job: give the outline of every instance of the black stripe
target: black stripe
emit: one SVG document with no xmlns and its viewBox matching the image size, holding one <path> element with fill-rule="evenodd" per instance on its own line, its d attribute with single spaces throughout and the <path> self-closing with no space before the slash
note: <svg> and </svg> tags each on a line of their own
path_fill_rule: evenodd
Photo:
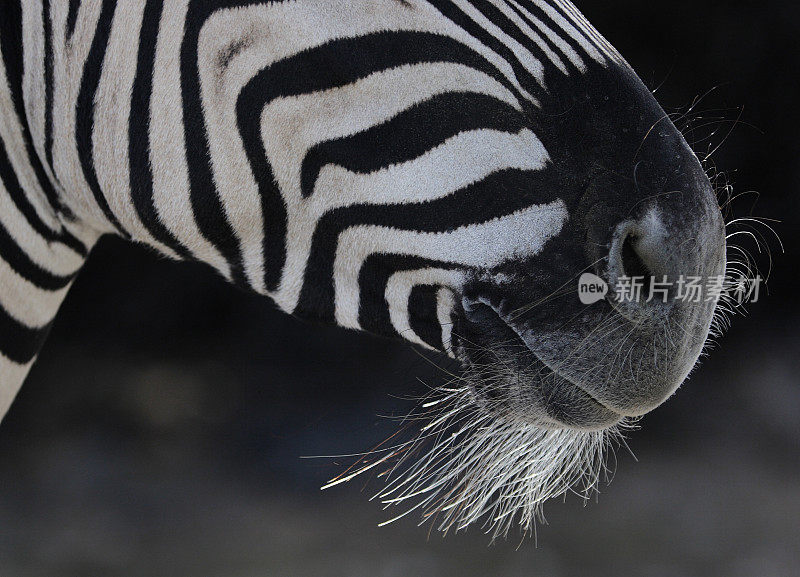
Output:
<svg viewBox="0 0 800 577">
<path fill-rule="evenodd" d="M 80 6 L 81 0 L 69 0 L 69 4 L 66 25 L 66 30 L 65 32 L 67 41 L 70 42 L 74 33 L 77 19 L 78 10 Z"/>
<path fill-rule="evenodd" d="M 241 112 L 260 111 L 267 104 L 276 98 L 293 96 L 343 86 L 364 78 L 374 73 L 405 65 L 438 62 L 458 63 L 481 71 L 493 78 L 513 93 L 519 96 L 518 90 L 490 62 L 470 48 L 451 38 L 427 32 L 385 31 L 355 38 L 338 39 L 307 50 L 273 64 L 258 73 L 243 90 L 238 100 L 260 105 L 257 109 L 251 106 L 240 108 Z"/>
<path fill-rule="evenodd" d="M 214 182 L 210 159 L 210 153 L 203 113 L 198 65 L 198 36 L 205 19 L 214 11 L 229 5 L 238 5 L 244 2 L 197 1 L 190 4 L 186 20 L 187 24 L 181 48 L 181 86 L 183 101 L 183 117 L 191 202 L 196 222 L 202 235 L 217 248 L 229 264 L 233 282 L 242 287 L 249 287 L 244 270 L 244 265 L 240 243 L 226 216 Z"/>
<path fill-rule="evenodd" d="M 570 46 L 584 61 L 584 64 L 589 65 L 586 61 L 588 59 L 593 62 L 591 58 L 577 40 L 573 38 L 547 13 L 537 5 L 529 1 L 521 0 L 525 9 L 537 18 L 564 42 Z M 556 53 L 564 54 L 559 49 Z M 570 17 L 565 19 L 570 22 Z M 523 16 L 527 22 L 527 17 Z"/>
<path fill-rule="evenodd" d="M 530 94 L 536 96 L 544 91 L 535 78 L 519 61 L 511 49 L 484 29 L 471 18 L 448 0 L 431 0 L 432 4 L 445 16 L 470 35 L 488 47 L 509 64 L 522 87 L 526 89 Z M 522 101 L 527 108 L 532 109 L 533 105 L 527 101 Z"/>
<path fill-rule="evenodd" d="M 497 172 L 441 199 L 422 203 L 387 205 L 357 205 L 331 210 L 319 222 L 312 241 L 312 246 L 297 311 L 310 318 L 330 321 L 334 319 L 334 303 L 333 268 L 339 235 L 348 228 L 359 225 L 376 225 L 421 232 L 447 232 L 466 225 L 483 223 L 536 204 L 552 202 L 563 189 L 557 174 L 552 170 L 532 171 L 509 169 Z M 410 250 L 414 247 L 397 247 Z"/>
<path fill-rule="evenodd" d="M 554 4 L 551 6 L 555 12 L 559 13 L 566 21 L 570 23 L 577 33 L 581 36 L 599 52 L 604 57 L 603 52 L 598 39 L 594 35 L 599 36 L 599 32 L 595 31 L 592 33 L 581 29 L 581 24 L 579 24 L 579 16 L 583 16 L 575 7 L 567 8 L 562 5 Z"/>
<path fill-rule="evenodd" d="M 282 196 L 275 182 L 274 175 L 260 133 L 260 112 L 262 108 L 261 100 L 264 95 L 259 91 L 262 76 L 258 76 L 243 89 L 237 100 L 237 117 L 238 129 L 254 176 L 258 186 L 262 207 L 264 234 L 262 250 L 264 261 L 264 280 L 267 290 L 273 291 L 278 288 L 286 256 L 287 210 Z"/>
<path fill-rule="evenodd" d="M 438 320 L 437 294 L 440 287 L 429 285 L 418 285 L 413 287 L 409 298 L 408 307 L 410 325 L 415 334 L 426 343 L 438 350 L 444 350 L 441 334 L 441 326 Z"/>
<path fill-rule="evenodd" d="M 285 261 L 286 210 L 283 199 L 274 181 L 274 176 L 260 135 L 259 113 L 268 103 L 277 98 L 312 92 L 348 84 L 376 72 L 405 64 L 438 61 L 458 62 L 484 71 L 513 91 L 507 80 L 484 59 L 461 44 L 449 38 L 427 33 L 398 32 L 385 32 L 362 37 L 336 40 L 273 64 L 258 74 L 244 87 L 237 100 L 237 119 L 239 131 L 261 194 L 265 230 L 264 234 L 265 282 L 268 290 L 276 290 Z M 319 168 L 303 169 L 304 194 L 308 196 Z"/>
<path fill-rule="evenodd" d="M 5 261 L 21 276 L 39 288 L 52 291 L 58 290 L 66 286 L 75 275 L 63 276 L 55 275 L 43 269 L 29 258 L 23 249 L 17 245 L 4 226 L 0 222 L 0 257 Z"/>
<path fill-rule="evenodd" d="M 53 66 L 54 62 L 52 25 L 50 5 L 50 0 L 43 0 L 43 21 L 44 55 L 45 113 L 44 139 L 45 157 L 46 163 L 51 169 L 53 176 L 57 180 L 53 166 L 53 85 L 54 81 L 53 76 Z"/>
<path fill-rule="evenodd" d="M 183 258 L 190 258 L 191 254 L 168 229 L 159 218 L 153 199 L 153 176 L 149 158 L 150 112 L 156 46 L 163 5 L 163 0 L 148 0 L 144 11 L 140 35 L 136 74 L 132 88 L 131 111 L 129 118 L 129 148 L 131 200 L 143 224 L 155 239 L 172 249 Z"/>
<path fill-rule="evenodd" d="M 130 234 L 125 231 L 111 210 L 98 182 L 94 162 L 92 137 L 95 111 L 95 96 L 101 79 L 103 63 L 111 30 L 116 3 L 112 0 L 103 0 L 101 11 L 84 70 L 77 104 L 75 134 L 78 153 L 83 172 L 95 200 L 112 226 L 125 238 L 130 238 Z"/>
<path fill-rule="evenodd" d="M 72 217 L 71 211 L 62 202 L 55 189 L 53 184 L 48 177 L 42 165 L 34 146 L 31 142 L 28 152 L 31 161 L 37 173 L 37 177 L 43 190 L 45 193 L 51 206 L 66 215 Z M 25 111 L 22 94 L 20 76 L 20 83 L 19 102 L 16 106 L 18 113 L 24 116 Z M 49 15 L 44 10 L 48 7 L 43 4 L 41 16 L 43 29 L 48 26 L 49 20 Z M 20 47 L 24 47 L 22 39 L 21 21 L 20 24 Z M 47 60 L 47 54 L 43 54 L 46 74 Z M 30 135 L 26 134 L 27 139 L 30 139 Z M 21 70 L 25 67 L 21 63 Z M 45 45 L 48 41 L 45 37 Z M 27 130 L 31 131 L 29 125 Z M 52 163 L 50 166 L 52 172 Z"/>
<path fill-rule="evenodd" d="M 68 235 L 63 238 L 56 234 L 41 221 L 21 188 L 14 171 L 7 156 L 3 140 L 0 137 L 0 180 L 15 206 L 19 209 L 25 219 L 29 223 L 36 233 L 49 242 L 57 241 L 69 247 L 82 256 L 86 256 L 86 248 L 81 244 L 70 243 L 65 240 L 74 238 Z"/>
<path fill-rule="evenodd" d="M 339 165 L 353 172 L 367 173 L 419 157 L 438 145 L 462 132 L 480 129 L 493 129 L 512 133 L 516 133 L 526 126 L 527 121 L 524 115 L 508 104 L 493 97 L 475 93 L 456 93 L 452 92 L 439 95 L 408 108 L 382 124 L 376 125 L 363 132 L 350 136 L 318 144 L 310 149 L 303 161 L 301 176 L 303 196 L 307 197 L 312 194 L 316 180 L 322 167 L 328 164 Z"/>
<path fill-rule="evenodd" d="M 399 336 L 391 323 L 388 306 L 385 300 L 385 293 L 389 278 L 397 272 L 416 270 L 427 268 L 456 269 L 459 265 L 441 262 L 408 255 L 386 254 L 374 254 L 366 258 L 359 273 L 359 324 L 363 330 L 375 334 L 390 337 Z"/>
<path fill-rule="evenodd" d="M 471 0 L 473 6 L 507 35 L 516 41 L 531 52 L 534 56 L 538 57 L 539 62 L 543 65 L 544 70 L 551 66 L 555 66 L 539 47 L 534 42 L 529 36 L 520 29 L 518 25 L 493 4 L 485 0 Z"/>
<path fill-rule="evenodd" d="M 551 72 L 559 74 L 563 74 L 549 57 L 522 29 L 520 25 L 504 14 L 494 6 L 484 2 L 487 12 L 495 14 L 495 18 L 501 19 L 503 23 L 500 27 L 535 54 L 539 54 L 545 71 L 545 76 Z M 537 24 L 516 5 L 506 0 L 501 0 L 511 12 L 536 32 L 542 44 L 546 45 L 565 67 L 573 66 L 570 60 L 554 44 Z M 546 82 L 547 87 L 550 84 Z"/>
<path fill-rule="evenodd" d="M 565 65 L 571 64 L 568 60 L 565 62 L 566 56 L 554 43 L 542 27 L 546 25 L 552 33 L 557 35 L 557 32 L 551 26 L 547 26 L 544 21 L 534 15 L 533 11 L 527 9 L 527 7 L 520 7 L 519 4 L 506 0 L 502 0 L 505 6 L 513 12 L 520 19 L 538 34 L 541 41 L 560 58 Z M 512 24 L 519 29 L 519 27 L 516 23 Z M 538 23 L 533 19 L 538 19 Z"/>
<path fill-rule="evenodd" d="M 31 361 L 39 351 L 47 336 L 52 325 L 52 321 L 43 327 L 36 329 L 32 329 L 23 325 L 13 317 L 0 305 L 0 352 L 10 360 L 16 363 L 23 365 Z"/>
<path fill-rule="evenodd" d="M 9 2 L 3 8 L 3 16 L 0 20 L 0 49 L 6 70 L 7 80 L 15 112 L 20 125 L 27 159 L 33 169 L 39 185 L 51 206 L 66 216 L 71 215 L 61 203 L 45 172 L 31 140 L 31 134 L 24 108 L 22 84 L 23 72 L 22 23 L 21 7 L 18 2 Z M 0 176 L 4 181 L 14 202 L 37 233 L 49 240 L 57 240 L 82 256 L 88 255 L 88 248 L 78 239 L 65 230 L 55 232 L 42 221 L 22 191 L 7 157 L 4 143 L 0 142 Z"/>
</svg>

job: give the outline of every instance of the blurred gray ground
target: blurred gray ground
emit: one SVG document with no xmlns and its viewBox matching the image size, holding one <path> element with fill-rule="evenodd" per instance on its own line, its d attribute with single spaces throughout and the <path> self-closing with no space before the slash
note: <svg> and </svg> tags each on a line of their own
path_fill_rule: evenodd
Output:
<svg viewBox="0 0 800 577">
<path fill-rule="evenodd" d="M 396 397 L 418 394 L 444 377 L 405 346 L 325 327 L 308 327 L 274 311 L 266 300 L 233 289 L 199 266 L 169 263 L 114 240 L 103 240 L 73 287 L 40 358 L 0 430 L 0 577 L 239 576 L 668 576 L 782 577 L 800 575 L 800 315 L 797 304 L 800 228 L 800 141 L 797 137 L 799 3 L 792 1 L 582 0 L 578 5 L 635 67 L 669 111 L 684 110 L 698 96 L 715 87 L 693 111 L 694 125 L 708 129 L 686 133 L 698 151 L 710 150 L 725 139 L 712 160 L 733 179 L 737 192 L 756 190 L 762 198 L 752 213 L 783 220 L 777 227 L 787 247 L 787 256 L 777 258 L 769 295 L 738 320 L 703 365 L 669 402 L 646 417 L 628 441 L 639 462 L 623 449 L 618 452 L 615 481 L 587 508 L 575 497 L 545 506 L 549 525 L 539 528 L 538 545 L 514 536 L 489 548 L 488 537 L 476 530 L 443 538 L 408 518 L 381 530 L 375 526 L 389 515 L 367 499 L 378 484 L 342 486 L 320 493 L 319 486 L 342 470 L 348 460 L 302 460 L 300 456 L 364 451 L 393 432 L 393 422 L 374 415 L 403 413 L 412 405 Z M 751 195 L 740 202 L 732 215 L 749 215 Z"/>
</svg>

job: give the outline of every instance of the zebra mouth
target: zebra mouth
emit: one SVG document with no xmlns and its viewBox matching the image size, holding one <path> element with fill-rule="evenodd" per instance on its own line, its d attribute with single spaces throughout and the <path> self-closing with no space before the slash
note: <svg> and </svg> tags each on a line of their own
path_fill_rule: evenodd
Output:
<svg viewBox="0 0 800 577">
<path fill-rule="evenodd" d="M 555 429 L 600 430 L 616 425 L 624 416 L 595 399 L 580 383 L 570 379 L 541 359 L 528 347 L 518 331 L 501 317 L 493 307 L 483 302 L 464 302 L 463 320 L 454 332 L 454 350 L 464 369 L 464 377 L 474 393 L 477 401 L 487 410 L 515 418 L 544 428 Z"/>
</svg>

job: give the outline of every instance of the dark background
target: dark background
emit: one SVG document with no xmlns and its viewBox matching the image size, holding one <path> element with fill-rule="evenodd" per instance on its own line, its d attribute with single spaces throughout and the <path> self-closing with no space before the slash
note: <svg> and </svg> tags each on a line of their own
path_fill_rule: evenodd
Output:
<svg viewBox="0 0 800 577">
<path fill-rule="evenodd" d="M 646 417 L 628 441 L 638 461 L 625 451 L 618 452 L 615 481 L 587 508 L 575 497 L 545 506 L 549 525 L 538 528 L 538 544 L 512 537 L 491 547 L 478 529 L 443 539 L 408 518 L 387 528 L 375 528 L 385 514 L 359 482 L 320 493 L 317 488 L 349 460 L 298 458 L 361 451 L 382 440 L 395 426 L 377 415 L 407 410 L 413 404 L 398 397 L 416 394 L 445 378 L 407 346 L 332 328 L 309 327 L 275 311 L 270 303 L 229 286 L 201 266 L 171 263 L 112 238 L 102 240 L 64 304 L 51 337 L 0 430 L 0 574 L 5 576 L 164 575 L 337 575 L 368 576 L 508 575 L 783 576 L 800 574 L 800 313 L 797 306 L 800 149 L 798 134 L 800 11 L 797 2 L 586 0 L 578 3 L 591 22 L 622 52 L 670 112 L 684 112 L 696 97 L 713 90 L 689 115 L 698 129 L 688 135 L 700 155 L 725 141 L 712 157 L 739 193 L 753 191 L 735 203 L 732 215 L 773 217 L 787 252 L 772 241 L 774 264 L 767 295 L 738 318 L 703 365 L 667 404 Z"/>
</svg>

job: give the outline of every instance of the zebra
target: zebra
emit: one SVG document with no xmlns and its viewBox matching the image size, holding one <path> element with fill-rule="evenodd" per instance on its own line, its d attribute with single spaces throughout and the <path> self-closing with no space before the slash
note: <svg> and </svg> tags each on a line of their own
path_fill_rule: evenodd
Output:
<svg viewBox="0 0 800 577">
<path fill-rule="evenodd" d="M 484 517 L 495 534 L 505 534 L 514 520 L 530 529 L 543 501 L 582 481 L 593 487 L 605 445 L 623 426 L 660 405 L 684 381 L 701 353 L 713 324 L 716 301 L 686 302 L 678 299 L 580 302 L 573 284 L 585 272 L 611 286 L 629 277 L 720 276 L 726 269 L 725 225 L 715 193 L 696 155 L 631 67 L 568 0 L 118 0 L 5 2 L 0 27 L 0 415 L 7 413 L 72 282 L 100 236 L 115 234 L 172 259 L 205 263 L 229 282 L 268 297 L 283 311 L 300 318 L 395 338 L 454 359 L 464 370 L 423 405 L 429 420 L 420 437 L 332 481 L 332 485 L 384 464 L 395 474 L 383 494 L 388 504 L 422 499 L 412 508 L 442 519 L 441 529 L 462 528 Z M 421 441 L 434 441 L 428 453 L 418 453 Z"/>
</svg>

